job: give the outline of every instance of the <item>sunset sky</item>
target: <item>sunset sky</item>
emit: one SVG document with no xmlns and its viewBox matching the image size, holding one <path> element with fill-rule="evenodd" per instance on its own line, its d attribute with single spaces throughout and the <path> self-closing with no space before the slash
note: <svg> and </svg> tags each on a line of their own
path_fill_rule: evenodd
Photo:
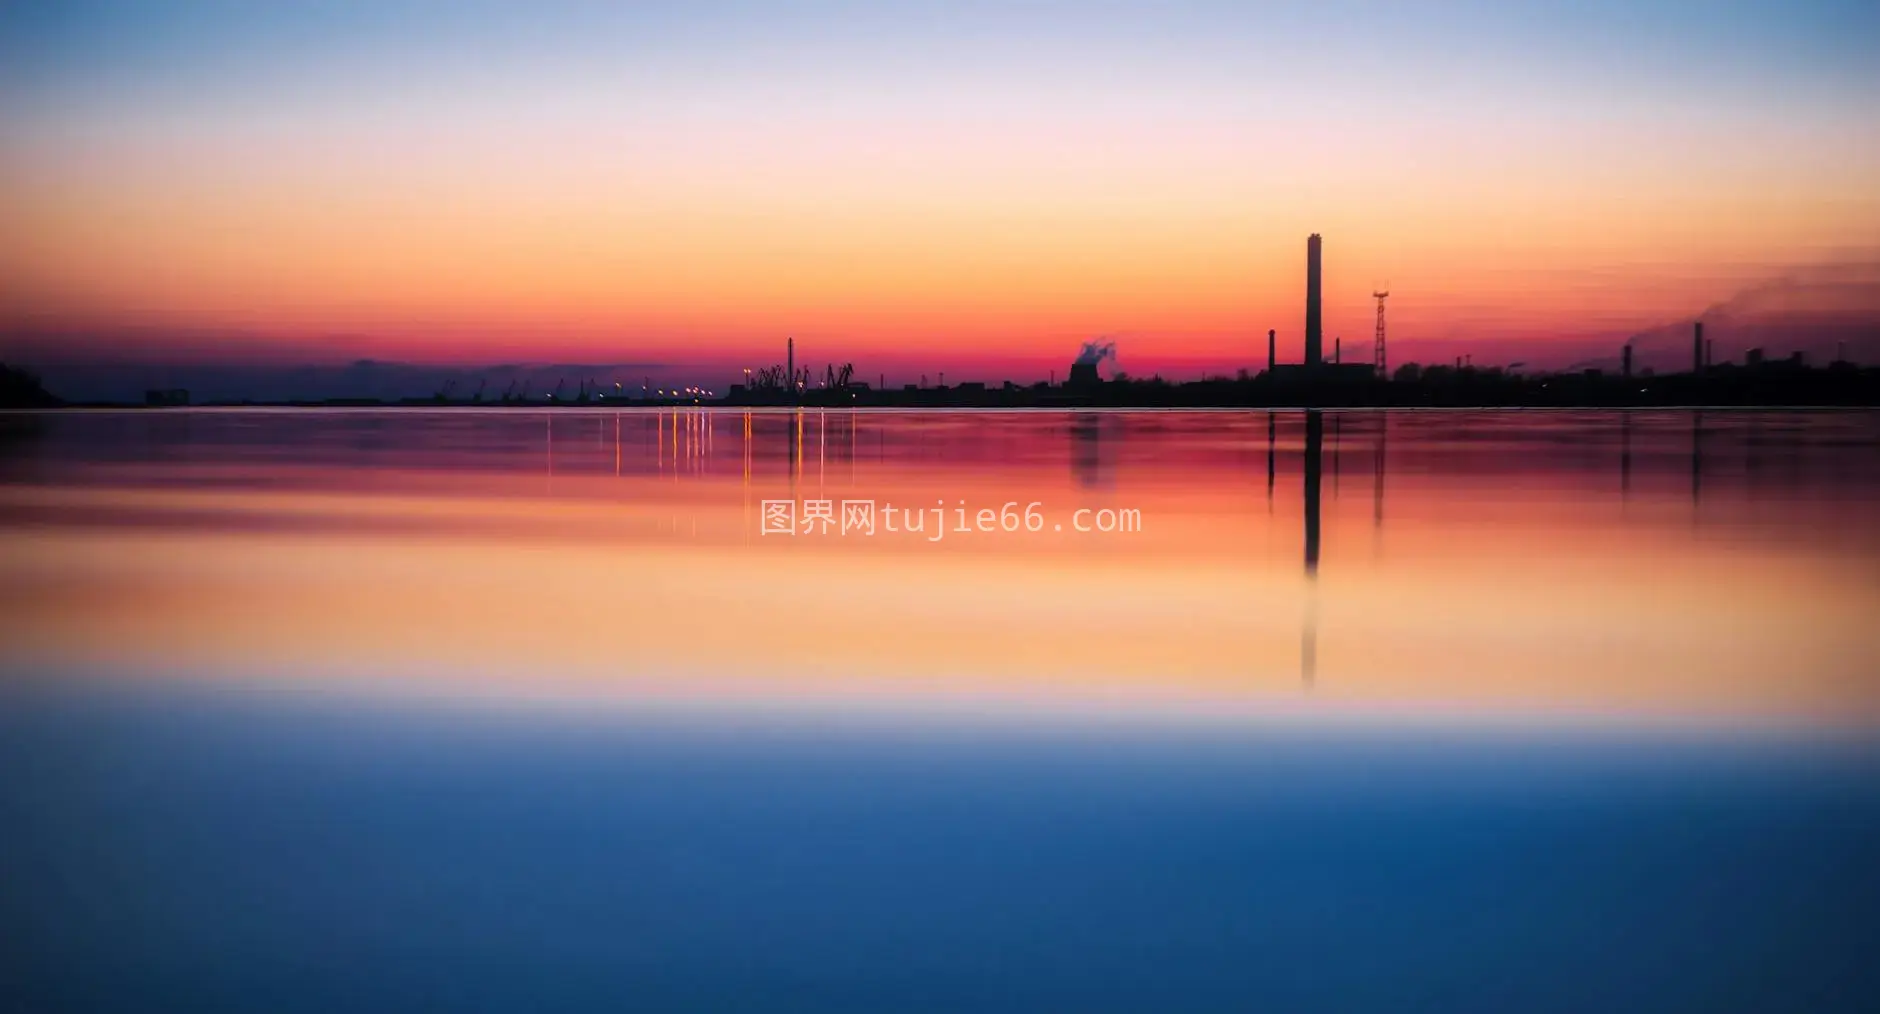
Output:
<svg viewBox="0 0 1880 1014">
<path fill-rule="evenodd" d="M 0 356 L 302 363 L 364 357 L 431 363 L 652 361 L 723 373 L 779 358 L 784 335 L 861 371 L 1045 372 L 1092 335 L 1117 335 L 1125 369 L 1176 373 L 1256 365 L 1271 327 L 1288 357 L 1300 348 L 1305 235 L 1325 234 L 1327 339 L 1370 340 L 1374 287 L 1389 286 L 1393 344 L 1533 348 L 1535 360 L 1685 317 L 1795 267 L 1875 260 L 1880 240 L 1880 6 L 1869 2 L 1320 2 L 1311 4 L 1040 2 L 501 4 L 496 3 L 70 3 L 0 6 Z"/>
</svg>

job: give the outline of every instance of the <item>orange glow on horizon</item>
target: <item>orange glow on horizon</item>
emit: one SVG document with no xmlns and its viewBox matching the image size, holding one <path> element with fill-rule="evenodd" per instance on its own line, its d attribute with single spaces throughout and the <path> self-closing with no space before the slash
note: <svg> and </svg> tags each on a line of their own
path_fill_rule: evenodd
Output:
<svg viewBox="0 0 1880 1014">
<path fill-rule="evenodd" d="M 15 173 L 5 191 L 15 240 L 0 255 L 18 320 L 69 330 L 232 331 L 285 340 L 355 335 L 371 356 L 429 361 L 582 355 L 719 361 L 765 350 L 784 334 L 814 335 L 840 359 L 892 358 L 941 341 L 961 361 L 1056 360 L 1080 337 L 1122 334 L 1137 361 L 1245 361 L 1250 341 L 1276 328 L 1286 349 L 1300 340 L 1304 234 L 1326 234 L 1326 335 L 1368 340 L 1374 287 L 1389 285 L 1397 340 L 1506 337 L 1535 341 L 1636 329 L 1688 316 L 1784 265 L 1880 240 L 1880 194 L 1851 181 L 1807 192 L 1755 190 L 1756 179 L 1686 186 L 1652 175 L 1601 179 L 1595 167 L 1526 167 L 1522 175 L 1452 178 L 1416 167 L 1385 182 L 1366 172 L 1313 177 L 1303 165 L 1273 164 L 1240 145 L 1217 151 L 1132 155 L 1078 168 L 1105 155 L 1093 139 L 1074 133 L 1063 148 L 1014 136 L 1009 149 L 962 158 L 909 138 L 841 160 L 840 148 L 771 160 L 762 174 L 685 173 L 686 159 L 754 157 L 750 141 L 726 151 L 698 141 L 645 165 L 558 166 L 526 160 L 434 174 L 432 165 L 394 173 L 361 154 L 225 169 L 204 153 L 127 180 L 105 164 L 74 173 Z M 1245 176 L 1224 170 L 1244 158 Z"/>
</svg>

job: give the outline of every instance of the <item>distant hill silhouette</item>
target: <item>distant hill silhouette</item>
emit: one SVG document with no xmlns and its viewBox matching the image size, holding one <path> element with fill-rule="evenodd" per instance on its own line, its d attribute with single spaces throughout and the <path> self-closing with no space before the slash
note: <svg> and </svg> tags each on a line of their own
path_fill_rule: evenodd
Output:
<svg viewBox="0 0 1880 1014">
<path fill-rule="evenodd" d="M 49 407 L 61 404 L 60 400 L 47 392 L 36 375 L 26 370 L 0 363 L 0 408 L 26 408 Z"/>
</svg>

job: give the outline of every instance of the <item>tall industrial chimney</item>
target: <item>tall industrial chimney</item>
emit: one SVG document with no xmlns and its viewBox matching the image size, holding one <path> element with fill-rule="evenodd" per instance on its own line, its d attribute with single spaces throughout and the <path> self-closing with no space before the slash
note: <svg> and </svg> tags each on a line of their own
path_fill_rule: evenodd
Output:
<svg viewBox="0 0 1880 1014">
<path fill-rule="evenodd" d="M 1699 321 L 1694 324 L 1693 351 L 1693 373 L 1701 375 L 1704 371 L 1704 352 L 1703 323 Z"/>
<path fill-rule="evenodd" d="M 1304 365 L 1309 369 L 1318 367 L 1322 360 L 1321 293 L 1321 259 L 1322 241 L 1319 234 L 1314 233 L 1309 236 L 1307 246 L 1307 280 Z"/>
<path fill-rule="evenodd" d="M 1334 363 L 1342 363 L 1342 337 L 1335 337 L 1334 354 Z"/>
<path fill-rule="evenodd" d="M 791 336 L 787 341 L 787 388 L 793 399 L 797 392 L 797 385 L 794 367 L 794 340 Z"/>
<path fill-rule="evenodd" d="M 1276 366 L 1276 330 L 1270 329 L 1268 335 L 1268 348 L 1267 369 L 1270 374 Z"/>
</svg>

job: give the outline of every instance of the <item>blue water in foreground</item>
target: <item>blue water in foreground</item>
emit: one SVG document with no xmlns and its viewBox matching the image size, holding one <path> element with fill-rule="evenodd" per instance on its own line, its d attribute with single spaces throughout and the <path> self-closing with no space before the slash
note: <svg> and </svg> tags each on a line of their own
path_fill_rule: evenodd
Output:
<svg viewBox="0 0 1880 1014">
<path fill-rule="evenodd" d="M 0 1010 L 337 1011 L 481 1010 L 1152 1011 L 1256 1010 L 1723 1011 L 1880 1010 L 1880 770 L 1872 750 L 1810 738 L 1283 727 L 1063 730 L 657 720 L 498 709 L 451 711 L 165 689 L 161 692 L 8 691 L 0 722 Z"/>
</svg>

